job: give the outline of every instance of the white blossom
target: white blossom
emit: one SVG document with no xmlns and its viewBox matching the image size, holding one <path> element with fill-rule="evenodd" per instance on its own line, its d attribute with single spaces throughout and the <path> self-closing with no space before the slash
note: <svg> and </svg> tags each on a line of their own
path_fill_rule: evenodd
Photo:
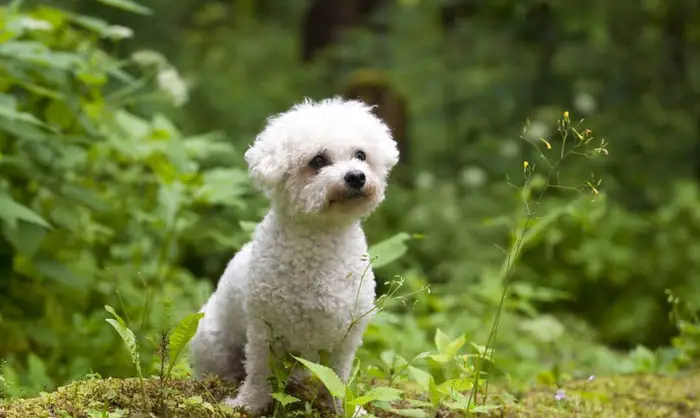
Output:
<svg viewBox="0 0 700 418">
<path fill-rule="evenodd" d="M 48 31 L 53 29 L 52 23 L 47 21 L 33 18 L 27 16 L 23 16 L 11 22 L 21 31 L 23 30 L 34 31 Z"/>
<path fill-rule="evenodd" d="M 115 40 L 119 40 L 133 37 L 134 33 L 132 29 L 127 27 L 116 25 L 112 25 L 107 28 L 103 33 L 103 37 Z"/>
<path fill-rule="evenodd" d="M 158 87 L 169 96 L 175 106 L 180 106 L 188 100 L 188 88 L 185 82 L 174 68 L 168 67 L 158 72 L 157 79 Z"/>
</svg>

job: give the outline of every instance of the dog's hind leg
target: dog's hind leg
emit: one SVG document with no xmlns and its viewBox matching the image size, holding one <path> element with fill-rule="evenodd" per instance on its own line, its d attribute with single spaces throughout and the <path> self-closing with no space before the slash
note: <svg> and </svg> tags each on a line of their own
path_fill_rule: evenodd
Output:
<svg viewBox="0 0 700 418">
<path fill-rule="evenodd" d="M 244 365 L 245 357 L 244 346 L 245 342 L 244 338 L 234 341 L 231 334 L 215 328 L 215 324 L 211 323 L 203 318 L 197 331 L 190 344 L 193 368 L 196 375 L 213 374 L 225 379 L 236 382 L 242 381 L 245 377 L 245 369 Z"/>
</svg>

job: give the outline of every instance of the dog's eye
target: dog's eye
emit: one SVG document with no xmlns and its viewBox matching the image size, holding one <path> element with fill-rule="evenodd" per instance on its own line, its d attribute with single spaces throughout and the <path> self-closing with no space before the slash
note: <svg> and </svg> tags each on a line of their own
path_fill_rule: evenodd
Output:
<svg viewBox="0 0 700 418">
<path fill-rule="evenodd" d="M 360 159 L 358 160 L 365 161 L 366 159 L 366 155 L 364 151 L 358 150 L 355 154 L 355 158 Z"/>
<path fill-rule="evenodd" d="M 322 168 L 327 165 L 328 165 L 328 160 L 325 156 L 321 155 L 317 155 L 309 162 L 309 166 L 312 168 L 317 170 Z"/>
</svg>

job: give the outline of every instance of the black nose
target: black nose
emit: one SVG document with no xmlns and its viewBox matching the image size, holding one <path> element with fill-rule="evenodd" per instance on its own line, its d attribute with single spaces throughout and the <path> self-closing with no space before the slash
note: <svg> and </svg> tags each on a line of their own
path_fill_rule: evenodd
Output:
<svg viewBox="0 0 700 418">
<path fill-rule="evenodd" d="M 359 189 L 363 187 L 366 179 L 365 174 L 361 171 L 350 171 L 345 174 L 344 179 L 347 185 L 352 188 Z"/>
</svg>

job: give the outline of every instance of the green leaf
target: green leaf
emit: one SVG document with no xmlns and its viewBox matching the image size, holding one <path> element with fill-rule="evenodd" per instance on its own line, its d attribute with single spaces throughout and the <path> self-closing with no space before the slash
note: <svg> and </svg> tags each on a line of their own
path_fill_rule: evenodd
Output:
<svg viewBox="0 0 700 418">
<path fill-rule="evenodd" d="M 432 353 L 427 357 L 441 364 L 449 363 L 452 359 L 453 358 L 445 354 L 440 354 Z"/>
<path fill-rule="evenodd" d="M 108 6 L 127 11 L 143 15 L 152 15 L 152 10 L 148 8 L 130 0 L 97 0 L 100 2 Z"/>
<path fill-rule="evenodd" d="M 46 234 L 46 229 L 38 225 L 24 221 L 19 221 L 14 229 L 6 224 L 3 227 L 3 234 L 5 237 L 18 252 L 27 257 L 31 257 L 36 253 Z"/>
<path fill-rule="evenodd" d="M 200 321 L 204 314 L 200 312 L 188 315 L 177 324 L 170 333 L 168 342 L 169 362 L 167 375 L 168 377 L 177 360 L 187 345 L 194 336 L 197 330 Z"/>
<path fill-rule="evenodd" d="M 429 416 L 428 412 L 420 409 L 407 408 L 409 409 L 399 409 L 391 411 L 401 416 L 413 418 L 426 418 Z"/>
<path fill-rule="evenodd" d="M 104 34 L 110 26 L 109 23 L 104 20 L 97 18 L 89 16 L 74 14 L 69 14 L 68 17 L 70 21 L 84 28 L 103 36 Z"/>
<path fill-rule="evenodd" d="M 373 268 L 379 268 L 389 264 L 401 257 L 407 250 L 407 245 L 405 244 L 411 237 L 408 233 L 402 232 L 393 236 L 370 247 L 369 252 L 372 262 Z"/>
<path fill-rule="evenodd" d="M 459 337 L 449 343 L 445 349 L 444 354 L 453 357 L 457 354 L 459 350 L 463 347 L 466 342 L 466 337 L 463 333 Z"/>
<path fill-rule="evenodd" d="M 83 204 L 97 212 L 105 212 L 110 210 L 113 207 L 98 195 L 92 191 L 84 188 L 69 184 L 63 184 L 60 190 L 62 194 L 66 197 Z"/>
<path fill-rule="evenodd" d="M 0 192 L 0 218 L 4 220 L 10 227 L 15 228 L 17 225 L 17 220 L 22 220 L 36 224 L 47 228 L 51 228 L 51 225 L 35 212 L 29 208 L 13 200 L 11 196 L 4 190 Z"/>
<path fill-rule="evenodd" d="M 409 366 L 408 369 L 411 375 L 416 382 L 425 390 L 429 390 L 431 385 L 430 382 L 434 380 L 433 376 L 427 372 L 424 371 L 413 366 Z"/>
<path fill-rule="evenodd" d="M 438 350 L 441 354 L 445 354 L 447 347 L 450 342 L 450 337 L 446 334 L 440 329 L 438 328 L 435 335 L 434 342 Z"/>
<path fill-rule="evenodd" d="M 60 262 L 47 256 L 42 256 L 40 257 L 35 257 L 31 262 L 33 268 L 42 275 L 46 277 L 68 286 L 82 290 L 85 288 L 85 280 L 81 277 L 77 276 L 73 271 Z"/>
<path fill-rule="evenodd" d="M 440 394 L 437 389 L 434 379 L 432 375 L 422 370 L 412 366 L 409 366 L 409 371 L 414 380 L 427 392 L 430 399 L 433 405 L 439 405 L 440 401 Z"/>
<path fill-rule="evenodd" d="M 0 44 L 0 56 L 8 57 L 17 60 L 26 62 L 30 64 L 44 66 L 50 68 L 62 70 L 71 70 L 80 65 L 83 61 L 79 55 L 73 53 L 53 51 L 41 42 L 33 41 L 10 41 Z"/>
<path fill-rule="evenodd" d="M 45 362 L 34 353 L 30 353 L 28 357 L 27 373 L 25 377 L 33 389 L 40 390 L 49 390 L 53 387 L 53 383 L 47 372 Z"/>
<path fill-rule="evenodd" d="M 45 124 L 31 114 L 17 110 L 17 102 L 15 98 L 6 94 L 0 93 L 0 117 L 3 117 L 12 121 L 22 121 L 42 126 Z"/>
<path fill-rule="evenodd" d="M 455 392 L 460 392 L 467 391 L 472 389 L 472 378 L 458 378 L 456 379 L 451 379 L 444 382 L 437 386 L 437 391 L 447 394 Z"/>
<path fill-rule="evenodd" d="M 147 121 L 124 110 L 117 110 L 114 116 L 116 124 L 127 134 L 133 138 L 140 139 L 150 134 L 151 130 L 151 126 Z"/>
<path fill-rule="evenodd" d="M 285 407 L 290 404 L 297 403 L 295 402 L 300 402 L 300 399 L 282 392 L 272 393 L 272 397 L 276 400 L 281 403 L 283 407 Z"/>
<path fill-rule="evenodd" d="M 51 100 L 45 108 L 44 112 L 45 120 L 52 125 L 63 130 L 69 128 L 73 123 L 75 119 L 75 114 L 64 100 Z"/>
<path fill-rule="evenodd" d="M 351 404 L 361 406 L 374 401 L 392 402 L 393 401 L 400 400 L 402 395 L 403 391 L 399 389 L 388 387 L 375 387 L 370 390 L 361 396 L 356 398 L 349 402 Z"/>
<path fill-rule="evenodd" d="M 105 304 L 105 309 L 116 319 L 108 318 L 105 320 L 114 328 L 121 338 L 127 349 L 136 368 L 138 376 L 142 379 L 142 374 L 137 342 L 133 332 L 111 306 Z"/>
<path fill-rule="evenodd" d="M 333 370 L 328 367 L 294 356 L 294 358 L 303 364 L 314 375 L 319 379 L 334 397 L 339 398 L 345 398 L 345 385 Z"/>
<path fill-rule="evenodd" d="M 470 345 L 475 349 L 479 356 L 484 357 L 489 357 L 493 355 L 494 350 L 485 346 L 472 342 L 470 342 Z"/>
</svg>

